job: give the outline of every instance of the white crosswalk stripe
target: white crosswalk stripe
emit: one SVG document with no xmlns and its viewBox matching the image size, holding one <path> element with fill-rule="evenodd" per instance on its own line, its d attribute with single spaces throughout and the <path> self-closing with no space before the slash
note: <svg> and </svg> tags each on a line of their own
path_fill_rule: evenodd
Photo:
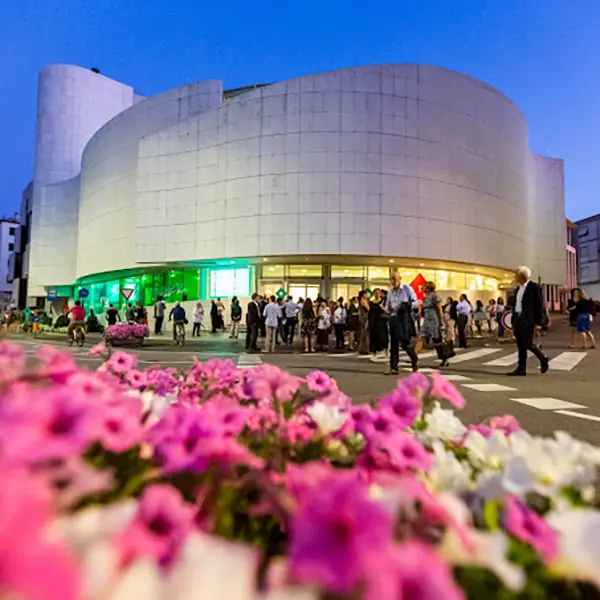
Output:
<svg viewBox="0 0 600 600">
<path fill-rule="evenodd" d="M 514 352 L 506 356 L 484 363 L 485 366 L 493 366 L 506 367 L 517 363 L 518 357 L 518 353 Z"/>
<path fill-rule="evenodd" d="M 260 355 L 252 354 L 242 354 L 238 356 L 237 362 L 237 366 L 241 369 L 247 369 L 255 367 L 263 364 L 263 360 Z"/>
<path fill-rule="evenodd" d="M 450 359 L 451 364 L 455 365 L 453 364 L 469 361 L 475 359 L 481 358 L 488 355 L 496 353 L 501 351 L 501 349 L 495 348 L 482 348 L 464 353 Z"/>
<path fill-rule="evenodd" d="M 579 364 L 587 354 L 586 352 L 563 352 L 549 361 L 549 366 L 550 370 L 569 371 Z"/>
<path fill-rule="evenodd" d="M 510 400 L 522 404 L 541 410 L 553 410 L 576 409 L 586 408 L 585 406 L 562 400 L 550 397 L 533 397 L 531 398 L 510 398 Z"/>
</svg>

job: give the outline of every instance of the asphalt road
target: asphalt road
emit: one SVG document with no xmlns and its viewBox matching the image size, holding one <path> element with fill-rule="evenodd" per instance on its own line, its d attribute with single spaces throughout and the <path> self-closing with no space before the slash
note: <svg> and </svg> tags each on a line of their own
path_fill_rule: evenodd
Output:
<svg viewBox="0 0 600 600">
<path fill-rule="evenodd" d="M 550 371 L 540 375 L 535 357 L 529 359 L 527 377 L 506 377 L 505 373 L 516 366 L 516 346 L 511 342 L 499 344 L 491 338 L 472 340 L 470 348 L 459 353 L 443 371 L 460 389 L 468 402 L 460 417 L 467 423 L 480 423 L 492 416 L 509 413 L 514 414 L 525 428 L 533 433 L 549 435 L 556 430 L 563 430 L 600 447 L 600 350 L 568 349 L 569 329 L 560 318 L 547 337 L 542 339 L 543 348 L 551 360 Z M 183 369 L 190 365 L 195 354 L 202 361 L 212 357 L 231 358 L 241 367 L 251 368 L 257 364 L 271 363 L 301 376 L 316 368 L 324 370 L 337 379 L 340 388 L 357 403 L 369 401 L 390 391 L 395 385 L 395 378 L 383 375 L 386 365 L 384 359 L 374 363 L 367 358 L 349 354 L 322 354 L 304 355 L 298 350 L 279 349 L 275 354 L 245 354 L 243 340 L 229 340 L 225 334 L 203 334 L 200 340 L 188 339 L 184 348 L 174 347 L 169 338 L 152 338 L 140 348 L 132 351 L 139 357 L 141 367 L 159 364 Z M 33 358 L 37 345 L 50 344 L 68 349 L 63 337 L 46 335 L 36 341 L 23 334 L 10 339 L 24 346 L 27 354 Z M 101 338 L 90 335 L 84 349 L 71 349 L 79 363 L 92 369 L 100 364 L 100 360 L 86 356 L 89 346 Z M 421 356 L 421 370 L 437 369 L 437 360 L 427 349 Z M 409 374 L 408 368 L 401 376 Z"/>
</svg>

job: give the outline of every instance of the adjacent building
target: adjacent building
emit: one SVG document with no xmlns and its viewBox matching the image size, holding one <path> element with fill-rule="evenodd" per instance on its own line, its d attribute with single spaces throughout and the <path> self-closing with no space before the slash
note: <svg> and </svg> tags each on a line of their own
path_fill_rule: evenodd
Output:
<svg viewBox="0 0 600 600">
<path fill-rule="evenodd" d="M 37 305 L 43 308 L 44 300 L 42 297 L 32 299 L 28 302 L 27 290 L 29 259 L 29 245 L 31 233 L 33 193 L 33 182 L 30 182 L 23 192 L 21 199 L 19 224 L 15 231 L 14 248 L 13 252 L 9 255 L 8 270 L 8 281 L 11 285 L 12 293 L 12 304 L 19 308 L 25 308 L 26 305 Z"/>
<path fill-rule="evenodd" d="M 595 299 L 600 299 L 600 213 L 577 222 L 573 241 L 577 251 L 578 267 L 578 285 L 591 297 Z"/>
<path fill-rule="evenodd" d="M 9 218 L 0 218 L 0 310 L 6 307 L 10 304 L 12 293 L 12 285 L 9 280 L 9 262 L 11 253 L 14 251 L 15 243 L 15 236 L 19 223 L 18 217 L 14 216 Z"/>
<path fill-rule="evenodd" d="M 548 298 L 557 298 L 566 281 L 563 161 L 530 151 L 526 119 L 519 107 L 495 88 L 468 76 L 434 66 L 391 64 L 323 72 L 275 83 L 224 91 L 222 81 L 200 81 L 144 99 L 129 86 L 77 66 L 51 65 L 40 72 L 35 157 L 27 273 L 29 301 L 78 296 L 80 289 L 100 314 L 109 303 L 122 304 L 126 296 L 150 305 L 159 294 L 169 301 L 249 296 L 252 291 L 290 293 L 296 296 L 353 296 L 360 289 L 386 285 L 391 268 L 399 270 L 407 283 L 421 277 L 434 281 L 442 294 L 455 295 L 466 290 L 474 299 L 496 297 L 511 280 L 514 266 L 530 264 L 536 279 L 545 285 Z"/>
</svg>

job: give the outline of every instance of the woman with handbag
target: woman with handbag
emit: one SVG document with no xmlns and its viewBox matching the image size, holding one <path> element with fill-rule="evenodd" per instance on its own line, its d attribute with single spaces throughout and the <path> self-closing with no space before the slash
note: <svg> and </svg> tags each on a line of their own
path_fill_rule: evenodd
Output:
<svg viewBox="0 0 600 600">
<path fill-rule="evenodd" d="M 434 282 L 430 281 L 425 283 L 424 290 L 425 295 L 421 309 L 422 324 L 420 332 L 421 338 L 427 342 L 435 344 L 439 357 L 442 361 L 441 366 L 446 366 L 447 362 L 447 358 L 442 355 L 440 351 L 442 344 L 442 331 L 444 328 L 444 322 L 441 299 L 435 292 L 436 286 Z"/>
</svg>

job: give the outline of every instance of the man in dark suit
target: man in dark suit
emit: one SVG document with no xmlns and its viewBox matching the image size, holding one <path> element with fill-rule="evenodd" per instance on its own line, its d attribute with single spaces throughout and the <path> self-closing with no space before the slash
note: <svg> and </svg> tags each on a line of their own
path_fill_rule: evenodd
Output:
<svg viewBox="0 0 600 600">
<path fill-rule="evenodd" d="M 258 330 L 261 319 L 259 312 L 259 306 L 258 301 L 259 297 L 258 293 L 254 293 L 248 306 L 246 316 L 246 321 L 247 329 L 245 346 L 247 351 L 259 351 L 257 344 Z"/>
<path fill-rule="evenodd" d="M 507 374 L 511 376 L 526 376 L 526 371 L 528 350 L 532 352 L 539 360 L 541 373 L 547 372 L 549 364 L 548 359 L 539 347 L 534 342 L 534 330 L 541 327 L 544 314 L 544 303 L 541 288 L 535 282 L 531 281 L 531 270 L 524 266 L 516 269 L 515 274 L 515 280 L 518 285 L 515 296 L 512 323 L 514 336 L 518 347 L 518 365 L 516 370 Z"/>
</svg>

